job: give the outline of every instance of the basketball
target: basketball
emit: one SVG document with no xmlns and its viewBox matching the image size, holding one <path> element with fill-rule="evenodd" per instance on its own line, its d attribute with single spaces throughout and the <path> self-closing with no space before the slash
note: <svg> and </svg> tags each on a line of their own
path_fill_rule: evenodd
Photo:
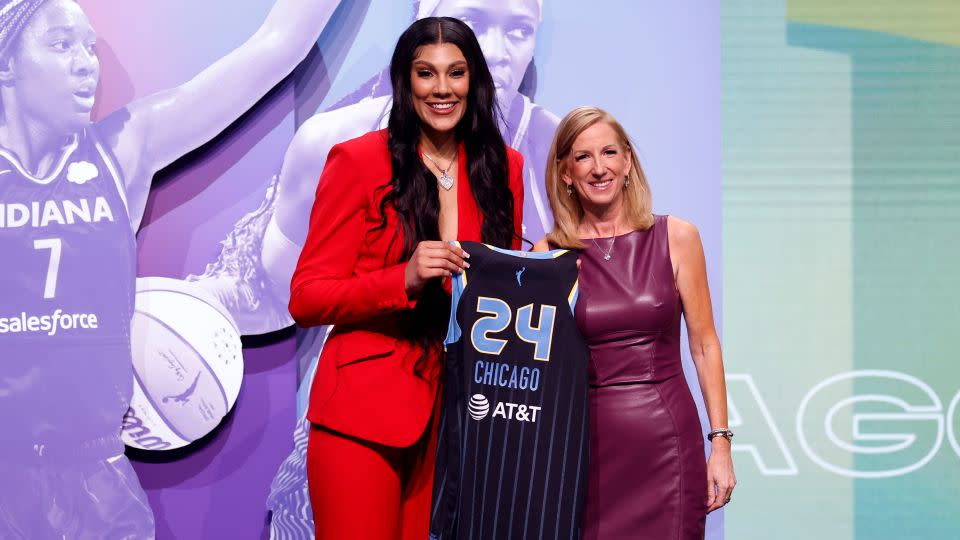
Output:
<svg viewBox="0 0 960 540">
<path fill-rule="evenodd" d="M 243 378 L 243 358 L 239 331 L 232 318 L 219 302 L 193 283 L 162 277 L 137 278 L 135 309 L 131 326 L 133 369 L 133 390 L 130 407 L 124 419 L 121 435 L 125 445 L 146 450 L 168 450 L 183 447 L 213 431 L 236 402 Z"/>
</svg>

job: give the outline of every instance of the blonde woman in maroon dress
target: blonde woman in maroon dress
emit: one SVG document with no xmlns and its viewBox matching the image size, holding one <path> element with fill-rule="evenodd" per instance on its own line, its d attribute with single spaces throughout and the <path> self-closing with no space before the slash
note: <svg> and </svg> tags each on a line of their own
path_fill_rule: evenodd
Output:
<svg viewBox="0 0 960 540">
<path fill-rule="evenodd" d="M 556 132 L 547 162 L 546 186 L 555 220 L 554 228 L 534 249 L 554 247 L 581 249 L 580 294 L 574 317 L 590 348 L 591 441 L 589 482 L 583 530 L 583 538 L 680 539 L 704 538 L 705 514 L 729 503 L 735 480 L 731 458 L 724 373 L 720 344 L 714 325 L 703 250 L 697 228 L 680 218 L 652 214 L 650 189 L 625 131 L 611 115 L 594 107 L 581 107 L 566 115 Z M 680 317 L 686 321 L 691 351 L 712 429 L 708 435 L 701 431 L 696 407 L 681 368 Z M 710 457 L 704 460 L 704 434 L 711 443 Z"/>
</svg>

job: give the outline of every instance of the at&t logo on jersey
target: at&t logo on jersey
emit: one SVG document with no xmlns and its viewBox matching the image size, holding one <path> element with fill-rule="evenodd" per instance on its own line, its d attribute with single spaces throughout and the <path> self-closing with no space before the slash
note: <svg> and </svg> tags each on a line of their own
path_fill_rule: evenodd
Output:
<svg viewBox="0 0 960 540">
<path fill-rule="evenodd" d="M 468 407 L 468 414 L 475 420 L 481 420 L 485 418 L 489 412 L 490 407 L 489 402 L 486 397 L 481 394 L 474 394 L 471 398 Z"/>
<path fill-rule="evenodd" d="M 491 419 L 501 418 L 505 420 L 536 423 L 542 407 L 508 402 L 499 402 L 495 405 Z M 475 420 L 479 421 L 484 419 L 490 411 L 490 404 L 487 398 L 481 394 L 474 394 L 471 398 L 468 404 L 468 414 Z"/>
</svg>

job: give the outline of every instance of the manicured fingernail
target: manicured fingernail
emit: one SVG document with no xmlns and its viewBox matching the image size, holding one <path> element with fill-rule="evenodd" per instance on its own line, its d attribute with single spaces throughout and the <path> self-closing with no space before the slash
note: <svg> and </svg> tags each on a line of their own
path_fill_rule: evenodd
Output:
<svg viewBox="0 0 960 540">
<path fill-rule="evenodd" d="M 466 268 L 470 268 L 470 264 L 469 263 L 465 261 L 464 263 L 464 267 Z"/>
<path fill-rule="evenodd" d="M 469 258 L 471 256 L 466 251 L 462 251 L 463 255 L 461 255 L 465 258 Z"/>
</svg>

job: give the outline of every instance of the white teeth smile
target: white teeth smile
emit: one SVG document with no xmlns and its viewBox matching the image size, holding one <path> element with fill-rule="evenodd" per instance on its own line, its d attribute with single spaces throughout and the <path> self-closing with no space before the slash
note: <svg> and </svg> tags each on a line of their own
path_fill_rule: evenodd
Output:
<svg viewBox="0 0 960 540">
<path fill-rule="evenodd" d="M 603 189 L 610 185 L 612 182 L 612 180 L 605 180 L 607 181 L 595 182 L 591 182 L 590 185 L 594 187 L 599 189 Z"/>
<path fill-rule="evenodd" d="M 445 103 L 441 104 L 429 104 L 431 108 L 437 109 L 438 110 L 447 110 L 453 107 L 455 103 Z"/>
</svg>

